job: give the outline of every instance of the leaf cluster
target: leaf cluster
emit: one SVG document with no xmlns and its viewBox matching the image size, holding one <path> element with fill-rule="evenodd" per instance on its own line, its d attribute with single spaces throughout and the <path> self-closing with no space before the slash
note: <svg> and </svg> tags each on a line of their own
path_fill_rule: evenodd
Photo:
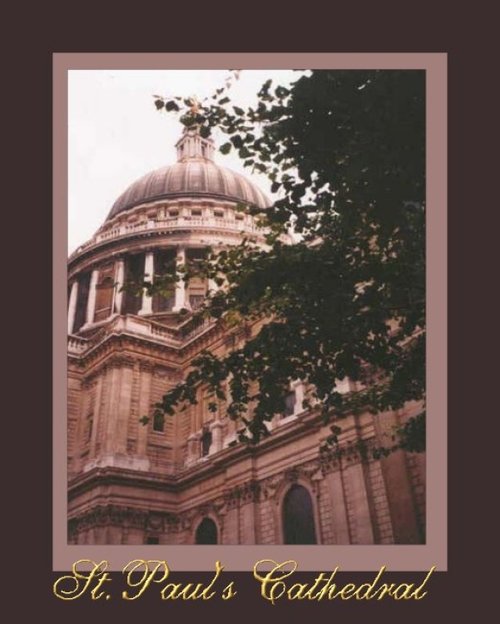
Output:
<svg viewBox="0 0 500 624">
<path fill-rule="evenodd" d="M 366 409 L 374 412 L 402 407 L 409 400 L 425 401 L 425 73 L 420 71 L 377 70 L 365 71 L 318 70 L 300 76 L 289 88 L 267 81 L 258 93 L 258 106 L 243 108 L 232 104 L 230 83 L 199 105 L 181 98 L 155 99 L 157 108 L 178 115 L 185 126 L 198 125 L 202 136 L 209 136 L 216 127 L 228 137 L 219 150 L 224 154 L 235 151 L 249 169 L 267 174 L 277 199 L 265 215 L 257 215 L 268 231 L 265 250 L 245 240 L 237 247 L 210 255 L 195 268 L 198 273 L 215 278 L 224 287 L 208 299 L 201 313 L 230 325 L 246 323 L 260 328 L 243 344 L 220 359 L 207 352 L 200 355 L 184 382 L 165 395 L 160 409 L 172 415 L 180 405 L 196 402 L 200 385 L 208 385 L 227 406 L 227 415 L 244 423 L 252 441 L 257 442 L 268 432 L 266 423 L 282 411 L 291 380 L 301 379 L 308 389 L 305 405 L 321 410 L 326 420 Z M 356 384 L 356 392 L 340 392 L 337 383 L 347 377 Z M 281 234 L 294 230 L 295 244 L 283 244 Z M 408 443 L 409 450 L 422 449 L 422 444 Z M 421 420 L 408 433 L 421 432 Z M 255 215 L 258 211 L 250 206 L 244 208 Z"/>
</svg>

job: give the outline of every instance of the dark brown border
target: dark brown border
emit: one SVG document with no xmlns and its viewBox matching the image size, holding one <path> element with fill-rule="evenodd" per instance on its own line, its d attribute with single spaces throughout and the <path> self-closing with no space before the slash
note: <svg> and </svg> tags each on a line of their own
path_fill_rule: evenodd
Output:
<svg viewBox="0 0 500 624">
<path fill-rule="evenodd" d="M 220 616 L 223 621 L 249 611 L 253 619 L 262 614 L 331 617 L 347 622 L 369 620 L 419 622 L 430 616 L 476 618 L 492 599 L 480 589 L 494 573 L 489 555 L 493 531 L 488 531 L 486 507 L 494 494 L 495 481 L 477 468 L 492 469 L 496 456 L 487 454 L 486 444 L 491 435 L 488 415 L 493 416 L 495 404 L 486 392 L 495 379 L 484 357 L 484 344 L 489 344 L 496 324 L 493 309 L 483 303 L 495 286 L 486 268 L 497 248 L 495 229 L 486 222 L 498 208 L 490 181 L 496 181 L 495 153 L 484 153 L 484 138 L 490 135 L 494 103 L 489 96 L 496 74 L 487 64 L 487 41 L 497 40 L 492 31 L 493 17 L 481 12 L 481 3 L 462 11 L 457 5 L 453 18 L 435 3 L 426 15 L 420 5 L 399 5 L 381 15 L 380 3 L 337 8 L 331 17 L 316 13 L 311 6 L 292 23 L 290 14 L 273 21 L 268 11 L 248 10 L 245 25 L 246 41 L 236 19 L 221 28 L 211 5 L 200 9 L 193 24 L 193 6 L 185 20 L 166 4 L 164 18 L 143 3 L 131 18 L 123 9 L 74 7 L 81 35 L 64 23 L 65 14 L 58 14 L 58 26 L 51 27 L 46 3 L 31 9 L 30 19 L 9 21 L 9 30 L 17 35 L 10 49 L 16 56 L 4 99 L 4 153 L 14 165 L 5 183 L 3 205 L 8 220 L 4 227 L 5 270 L 9 275 L 9 296 L 4 298 L 7 375 L 13 370 L 16 382 L 6 389 L 4 456 L 7 462 L 5 514 L 11 521 L 6 532 L 8 577 L 4 598 L 20 617 L 32 610 L 54 620 L 67 616 L 76 622 L 102 615 L 125 621 L 145 617 Z M 51 264 L 51 54 L 56 51 L 151 50 L 154 42 L 175 51 L 192 44 L 190 50 L 229 49 L 297 50 L 389 51 L 443 51 L 449 54 L 450 104 L 450 310 L 449 340 L 450 392 L 450 572 L 435 575 L 427 598 L 419 603 L 287 603 L 274 608 L 260 601 L 251 578 L 237 574 L 240 596 L 231 603 L 161 604 L 147 597 L 136 603 L 63 603 L 52 597 L 51 549 Z M 472 418 L 484 432 L 475 441 L 469 431 Z M 192 25 L 191 36 L 186 35 L 188 23 Z M 349 581 L 359 576 L 349 572 Z"/>
</svg>

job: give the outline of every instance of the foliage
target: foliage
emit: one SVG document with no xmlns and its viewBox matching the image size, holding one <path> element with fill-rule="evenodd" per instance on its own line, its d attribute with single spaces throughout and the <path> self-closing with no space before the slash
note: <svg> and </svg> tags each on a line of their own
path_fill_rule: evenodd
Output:
<svg viewBox="0 0 500 624">
<path fill-rule="evenodd" d="M 246 438 L 256 443 L 269 432 L 265 424 L 283 409 L 290 382 L 299 378 L 311 389 L 304 403 L 322 411 L 325 421 L 368 408 L 373 412 L 399 408 L 409 400 L 425 401 L 425 73 L 420 71 L 361 71 L 319 70 L 300 75 L 291 87 L 274 86 L 269 79 L 259 92 L 258 106 L 245 109 L 231 105 L 231 81 L 200 104 L 192 100 L 155 98 L 156 108 L 177 114 L 185 126 L 197 125 L 202 136 L 209 136 L 214 126 L 228 136 L 219 149 L 223 154 L 235 150 L 249 170 L 266 173 L 278 198 L 264 216 L 251 206 L 241 207 L 258 217 L 267 229 L 265 250 L 245 239 L 240 246 L 210 256 L 196 268 L 225 286 L 210 298 L 200 313 L 216 318 L 227 324 L 261 322 L 260 331 L 221 359 L 206 351 L 198 357 L 184 383 L 171 390 L 156 407 L 172 415 L 181 404 L 196 402 L 199 386 L 209 386 L 218 400 L 227 402 L 227 414 L 247 426 Z M 422 450 L 422 444 L 412 441 L 411 426 L 398 434 L 409 450 Z M 356 392 L 339 393 L 338 381 L 347 377 L 358 384 Z M 294 244 L 286 244 L 283 237 L 292 227 Z M 190 279 L 189 269 L 178 279 Z M 421 439 L 421 427 L 412 432 Z"/>
</svg>

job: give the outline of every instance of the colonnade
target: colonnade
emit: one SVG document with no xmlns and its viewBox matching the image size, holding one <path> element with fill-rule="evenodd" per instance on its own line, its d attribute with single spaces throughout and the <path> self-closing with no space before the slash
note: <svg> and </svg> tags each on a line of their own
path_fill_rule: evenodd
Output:
<svg viewBox="0 0 500 624">
<path fill-rule="evenodd" d="M 120 314 L 126 312 L 123 308 L 124 298 L 124 292 L 122 288 L 125 282 L 126 268 L 125 264 L 126 260 L 123 256 L 115 262 L 115 279 L 110 314 Z M 84 328 L 91 326 L 94 322 L 96 302 L 96 291 L 99 279 L 99 268 L 93 268 L 90 277 L 89 290 L 86 305 Z M 68 334 L 72 334 L 75 330 L 75 321 L 79 299 L 79 291 L 80 285 L 78 275 L 72 282 L 69 296 L 68 315 Z M 191 309 L 185 280 L 179 279 L 176 283 L 172 312 L 177 312 L 183 309 Z M 144 253 L 144 268 L 143 273 L 145 281 L 154 281 L 155 263 L 155 250 Z M 142 294 L 139 315 L 149 315 L 153 313 L 153 297 L 144 289 Z M 186 256 L 187 248 L 179 245 L 176 249 L 176 257 L 175 261 L 178 268 L 186 264 Z M 216 290 L 214 280 L 208 280 L 208 290 Z"/>
</svg>

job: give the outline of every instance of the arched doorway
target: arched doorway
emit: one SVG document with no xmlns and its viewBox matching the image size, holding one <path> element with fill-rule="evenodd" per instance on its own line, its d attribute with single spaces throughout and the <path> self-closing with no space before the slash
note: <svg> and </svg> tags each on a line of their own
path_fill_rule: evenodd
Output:
<svg viewBox="0 0 500 624">
<path fill-rule="evenodd" d="M 307 489 L 299 484 L 293 484 L 286 494 L 283 503 L 283 531 L 285 544 L 315 544 L 317 543 L 312 499 Z"/>
<path fill-rule="evenodd" d="M 200 523 L 196 529 L 195 542 L 197 544 L 217 544 L 217 527 L 214 521 L 209 518 L 204 518 Z"/>
</svg>

